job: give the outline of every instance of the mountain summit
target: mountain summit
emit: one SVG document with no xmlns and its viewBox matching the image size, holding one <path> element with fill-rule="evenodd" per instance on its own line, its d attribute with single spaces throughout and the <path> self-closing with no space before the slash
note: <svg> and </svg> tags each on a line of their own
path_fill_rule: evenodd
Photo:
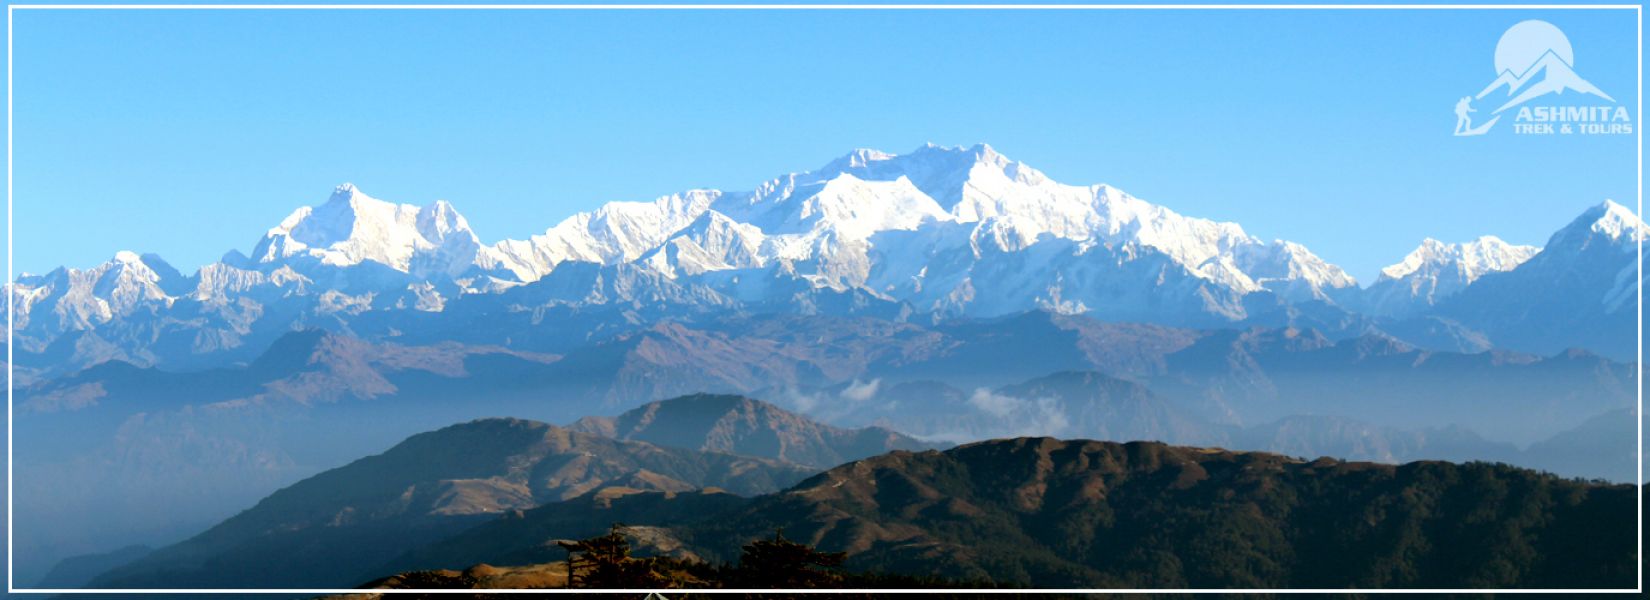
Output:
<svg viewBox="0 0 1650 600">
<path fill-rule="evenodd" d="M 345 183 L 336 188 L 326 203 L 316 208 L 301 207 L 267 233 L 255 246 L 249 258 L 264 265 L 302 264 L 308 260 L 337 268 L 372 262 L 423 278 L 452 278 L 460 275 L 474 264 L 481 245 L 465 219 L 447 201 L 437 201 L 424 207 L 386 202 L 369 196 L 351 184 Z"/>
<path fill-rule="evenodd" d="M 1448 244 L 1429 238 L 1400 262 L 1382 269 L 1379 279 L 1364 293 L 1368 311 L 1381 315 L 1404 316 L 1436 304 L 1443 299 L 1455 294 L 1486 274 L 1512 270 L 1541 251 L 1536 247 L 1510 244 L 1494 236 L 1483 236 L 1471 242 Z"/>
<path fill-rule="evenodd" d="M 1641 240 L 1650 234 L 1650 227 L 1630 210 L 1610 200 L 1592 207 L 1550 237 L 1544 248 L 1516 269 L 1487 276 L 1439 306 L 1438 312 L 1488 334 L 1496 346 L 1548 354 L 1578 346 L 1617 357 L 1636 356 L 1637 301 L 1639 286 L 1637 272 Z"/>
<path fill-rule="evenodd" d="M 1624 252 L 1635 250 L 1637 242 L 1650 235 L 1650 227 L 1629 208 L 1611 200 L 1607 200 L 1590 208 L 1557 233 L 1549 240 L 1548 245 L 1575 251 L 1585 250 L 1587 246 L 1597 244 L 1613 246 Z"/>
</svg>

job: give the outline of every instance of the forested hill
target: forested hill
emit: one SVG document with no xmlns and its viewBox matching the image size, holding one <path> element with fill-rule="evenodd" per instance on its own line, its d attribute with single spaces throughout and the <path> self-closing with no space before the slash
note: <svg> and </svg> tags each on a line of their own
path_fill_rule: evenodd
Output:
<svg viewBox="0 0 1650 600">
<path fill-rule="evenodd" d="M 742 545 L 782 530 L 786 537 L 828 552 L 845 552 L 847 569 L 1035 587 L 1226 588 L 1629 588 L 1635 585 L 1636 498 L 1634 487 L 1571 480 L 1500 464 L 1427 462 L 1391 465 L 1322 459 L 1307 461 L 1274 454 L 1135 443 L 1022 438 L 976 443 L 941 452 L 895 452 L 839 466 L 784 491 L 707 510 L 691 495 L 634 494 L 597 501 L 581 499 L 539 507 L 517 518 L 494 521 L 405 557 L 386 571 L 559 561 L 561 554 L 540 549 L 544 539 L 593 535 L 610 522 L 644 526 L 709 562 L 734 562 Z"/>
</svg>

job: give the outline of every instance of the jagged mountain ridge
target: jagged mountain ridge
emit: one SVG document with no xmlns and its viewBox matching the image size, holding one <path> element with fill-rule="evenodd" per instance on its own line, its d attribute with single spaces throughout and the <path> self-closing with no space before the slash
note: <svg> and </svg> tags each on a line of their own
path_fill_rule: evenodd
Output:
<svg viewBox="0 0 1650 600">
<path fill-rule="evenodd" d="M 1539 252 L 1541 248 L 1509 244 L 1494 236 L 1483 236 L 1471 242 L 1448 244 L 1429 238 L 1400 262 L 1383 269 L 1377 281 L 1361 295 L 1362 308 L 1370 313 L 1385 316 L 1406 316 L 1430 307 L 1459 292 L 1485 275 L 1514 269 Z"/>
<path fill-rule="evenodd" d="M 740 311 L 874 315 L 894 319 L 983 318 L 1039 309 L 1093 315 L 1104 320 L 1201 327 L 1308 325 L 1350 336 L 1378 325 L 1359 313 L 1369 304 L 1351 276 L 1296 243 L 1255 239 L 1237 225 L 1187 217 L 1104 185 L 1071 187 L 987 147 L 947 148 L 929 145 L 902 156 L 861 149 L 812 171 L 772 179 L 747 192 L 694 190 L 648 202 L 617 202 L 570 217 L 531 239 L 484 244 L 452 205 L 442 200 L 423 207 L 381 201 L 346 183 L 319 207 L 299 209 L 256 241 L 250 256 L 235 252 L 186 276 L 157 257 L 122 253 L 105 265 L 22 276 L 13 285 L 19 366 L 46 370 L 83 367 L 113 358 L 185 369 L 247 362 L 282 333 L 296 327 L 320 327 L 364 337 L 461 335 L 490 337 L 469 343 L 510 344 L 519 329 L 558 309 L 675 317 Z M 1528 248 L 1517 248 L 1506 258 L 1474 262 L 1426 257 L 1405 277 L 1463 269 L 1468 284 L 1488 270 L 1512 268 Z M 1435 274 L 1408 294 L 1432 302 L 1450 294 L 1455 284 Z M 584 341 L 571 337 L 553 342 L 565 347 Z M 602 326 L 623 327 L 616 313 Z"/>
</svg>

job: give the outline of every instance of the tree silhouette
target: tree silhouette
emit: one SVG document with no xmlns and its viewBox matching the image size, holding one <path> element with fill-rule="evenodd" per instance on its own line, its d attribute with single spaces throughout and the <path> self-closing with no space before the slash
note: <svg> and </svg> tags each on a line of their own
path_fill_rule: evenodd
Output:
<svg viewBox="0 0 1650 600">
<path fill-rule="evenodd" d="M 607 534 L 573 542 L 560 541 L 555 542 L 569 553 L 569 587 L 616 589 L 661 588 L 669 583 L 668 577 L 659 571 L 657 560 L 651 558 L 639 559 L 630 556 L 631 550 L 624 523 L 614 523 Z"/>
<path fill-rule="evenodd" d="M 743 546 L 738 568 L 739 579 L 746 585 L 756 588 L 776 588 L 795 589 L 838 587 L 844 578 L 838 570 L 847 556 L 840 552 L 821 552 L 810 546 L 784 539 L 782 529 L 776 531 L 772 539 L 754 541 L 750 544 Z"/>
</svg>

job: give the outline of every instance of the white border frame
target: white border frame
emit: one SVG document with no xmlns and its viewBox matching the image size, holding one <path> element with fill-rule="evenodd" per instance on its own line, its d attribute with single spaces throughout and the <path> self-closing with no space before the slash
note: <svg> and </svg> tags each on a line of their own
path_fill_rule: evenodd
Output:
<svg viewBox="0 0 1650 600">
<path fill-rule="evenodd" d="M 1643 219 L 1643 5 L 1632 3 L 1595 3 L 1591 5 L 1549 5 L 1506 3 L 1475 5 L 1250 5 L 1167 5 L 1003 5 L 942 3 L 894 5 L 856 5 L 852 3 L 799 3 L 792 5 L 619 5 L 440 5 L 216 5 L 155 5 L 6 5 L 7 67 L 5 74 L 5 149 L 5 194 L 7 201 L 7 286 L 17 279 L 12 269 L 12 56 L 12 14 L 18 10 L 585 10 L 590 13 L 611 10 L 1085 10 L 1305 10 L 1631 10 L 1637 19 L 1638 53 L 1637 110 L 1638 218 Z M 13 586 L 12 467 L 12 322 L 14 294 L 7 292 L 7 464 L 4 469 L 7 480 L 7 583 L 7 593 L 234 593 L 306 593 L 312 595 L 339 593 L 836 593 L 866 592 L 890 593 L 1467 593 L 1643 593 L 1643 449 L 1643 386 L 1645 379 L 1643 344 L 1643 253 L 1646 237 L 1638 236 L 1638 457 L 1638 588 L 1391 588 L 1286 588 L 1277 591 L 1264 588 L 1095 588 L 959 588 L 952 590 L 686 590 L 588 590 L 584 588 L 541 588 L 535 591 L 512 588 L 468 588 L 464 590 L 362 590 L 358 588 L 145 588 L 22 588 Z"/>
</svg>

